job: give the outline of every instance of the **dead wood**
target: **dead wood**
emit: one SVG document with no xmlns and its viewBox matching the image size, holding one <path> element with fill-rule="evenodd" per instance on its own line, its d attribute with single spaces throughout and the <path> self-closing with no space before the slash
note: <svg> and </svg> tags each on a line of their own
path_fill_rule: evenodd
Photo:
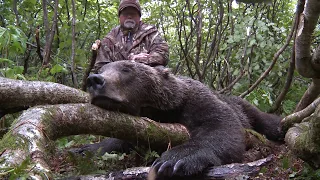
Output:
<svg viewBox="0 0 320 180">
<path fill-rule="evenodd" d="M 0 109 L 2 110 L 9 109 L 17 107 L 26 107 L 38 105 L 51 104 L 79 103 L 84 103 L 89 102 L 89 94 L 84 92 L 61 84 L 49 82 L 31 81 L 16 80 L 5 78 L 0 77 Z"/>
<path fill-rule="evenodd" d="M 175 145 L 179 144 L 185 141 L 189 138 L 189 134 L 184 126 L 177 124 L 161 124 L 145 118 L 136 117 L 116 112 L 110 112 L 87 103 L 88 104 L 69 104 L 55 105 L 37 106 L 29 109 L 22 114 L 14 123 L 9 131 L 0 142 L 1 161 L 0 168 L 7 168 L 12 166 L 21 164 L 27 158 L 31 157 L 31 163 L 36 165 L 30 173 L 39 171 L 47 173 L 48 178 L 50 175 L 49 165 L 47 158 L 55 147 L 52 147 L 53 141 L 61 137 L 80 134 L 92 134 L 118 138 L 131 142 L 145 144 L 149 144 L 153 148 L 166 148 L 168 144 Z"/>
<path fill-rule="evenodd" d="M 320 107 L 320 97 L 318 98 L 304 109 L 300 111 L 287 116 L 281 122 L 283 131 L 285 132 L 296 123 L 301 123 L 303 119 L 311 115 L 315 111 L 317 107 Z"/>
<path fill-rule="evenodd" d="M 252 177 L 257 175 L 260 171 L 262 167 L 263 167 L 273 160 L 274 156 L 271 155 L 265 158 L 255 161 L 248 163 L 234 163 L 226 165 L 218 166 L 214 166 L 207 169 L 203 174 L 198 176 L 178 178 L 178 177 L 172 179 L 194 180 L 215 179 L 242 179 Z M 150 168 L 148 167 L 137 167 L 133 168 L 130 168 L 123 171 L 119 171 L 108 174 L 84 175 L 83 176 L 71 177 L 67 178 L 70 180 L 84 180 L 98 178 L 102 180 L 121 179 L 149 180 L 153 180 L 152 173 L 149 174 Z"/>
<path fill-rule="evenodd" d="M 304 120 L 304 122 L 297 124 L 289 129 L 287 133 L 286 132 L 285 140 L 287 144 L 291 151 L 293 151 L 296 156 L 300 158 L 306 162 L 311 166 L 317 169 L 320 167 L 320 149 L 319 145 L 320 123 L 320 107 L 318 104 L 318 106 L 313 114 Z"/>
</svg>

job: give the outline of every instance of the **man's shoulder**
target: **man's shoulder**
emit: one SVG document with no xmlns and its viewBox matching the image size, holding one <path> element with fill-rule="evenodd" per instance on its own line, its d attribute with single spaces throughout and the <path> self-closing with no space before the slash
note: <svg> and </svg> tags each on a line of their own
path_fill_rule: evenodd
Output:
<svg viewBox="0 0 320 180">
<path fill-rule="evenodd" d="M 154 36 L 152 35 L 157 34 L 158 30 L 154 25 L 146 24 L 142 22 L 141 22 L 139 30 L 136 36 L 137 39 L 142 38 L 149 35 Z"/>
<path fill-rule="evenodd" d="M 152 31 L 153 29 L 157 30 L 156 26 L 154 25 L 148 24 L 141 22 L 140 26 L 140 30 L 147 31 L 151 29 Z"/>
<path fill-rule="evenodd" d="M 111 31 L 105 36 L 115 36 L 119 34 L 120 30 L 120 25 L 119 25 L 115 27 L 111 29 Z"/>
<path fill-rule="evenodd" d="M 120 26 L 117 26 L 112 29 L 110 31 L 107 35 L 103 37 L 102 43 L 105 44 L 109 44 L 111 42 L 113 44 L 117 43 L 116 42 L 117 36 L 119 35 L 120 31 Z"/>
</svg>

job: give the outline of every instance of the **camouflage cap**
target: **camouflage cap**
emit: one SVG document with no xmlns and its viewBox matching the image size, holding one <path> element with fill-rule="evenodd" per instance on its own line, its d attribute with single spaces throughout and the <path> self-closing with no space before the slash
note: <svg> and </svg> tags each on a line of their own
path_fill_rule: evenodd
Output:
<svg viewBox="0 0 320 180">
<path fill-rule="evenodd" d="M 139 13 L 139 14 L 141 18 L 141 9 L 140 5 L 139 0 L 121 0 L 119 5 L 118 12 L 118 16 L 120 16 L 120 13 L 124 8 L 129 7 L 133 7 L 137 9 Z"/>
</svg>

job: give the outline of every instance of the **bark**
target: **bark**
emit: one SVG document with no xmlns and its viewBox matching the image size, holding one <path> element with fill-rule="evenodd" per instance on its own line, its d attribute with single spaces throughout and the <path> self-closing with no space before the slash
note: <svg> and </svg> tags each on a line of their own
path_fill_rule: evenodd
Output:
<svg viewBox="0 0 320 180">
<path fill-rule="evenodd" d="M 306 118 L 311 115 L 320 104 L 320 97 L 319 97 L 312 103 L 309 106 L 302 110 L 298 112 L 292 114 L 286 117 L 281 121 L 282 127 L 282 128 L 284 131 L 285 132 L 296 123 L 301 123 L 304 118 Z"/>
<path fill-rule="evenodd" d="M 196 2 L 198 7 L 196 19 L 195 26 L 196 24 L 196 47 L 195 60 L 196 64 L 200 64 L 201 58 L 200 60 L 200 55 L 202 47 L 202 6 L 200 0 L 196 0 L 198 1 Z M 200 73 L 199 76 L 199 80 L 203 80 L 203 73 Z"/>
<path fill-rule="evenodd" d="M 47 104 L 52 104 L 75 103 L 84 103 L 89 102 L 89 94 L 82 91 L 59 84 L 50 82 L 30 81 L 26 81 L 9 79 L 0 77 L 0 109 L 8 109 L 18 107 L 27 106 L 31 106 Z"/>
<path fill-rule="evenodd" d="M 311 84 L 306 91 L 300 101 L 296 107 L 295 112 L 299 111 L 303 109 L 313 102 L 318 96 L 320 93 L 320 79 L 314 79 L 313 77 Z"/>
<path fill-rule="evenodd" d="M 36 29 L 35 33 L 35 37 L 37 46 L 36 45 L 37 50 L 36 51 L 41 61 L 43 60 L 43 56 L 41 52 L 43 52 L 41 50 L 40 37 L 39 36 L 40 30 L 39 25 Z"/>
<path fill-rule="evenodd" d="M 75 56 L 76 42 L 75 37 L 76 19 L 76 17 L 75 2 L 76 1 L 72 0 L 72 44 L 71 61 L 71 67 L 72 79 L 74 87 L 76 88 L 78 87 L 77 76 L 76 78 L 75 67 Z"/>
<path fill-rule="evenodd" d="M 18 26 L 20 26 L 19 14 L 17 8 L 17 0 L 13 0 L 13 11 L 16 17 L 16 26 L 20 27 Z"/>
<path fill-rule="evenodd" d="M 49 28 L 48 15 L 47 4 L 47 0 L 42 0 L 43 16 L 43 22 L 45 31 L 46 43 L 49 39 L 49 33 L 50 29 Z"/>
<path fill-rule="evenodd" d="M 22 74 L 25 75 L 27 74 L 29 65 L 29 60 L 31 53 L 31 46 L 27 44 L 27 48 L 25 53 L 24 64 L 23 62 L 24 68 Z"/>
<path fill-rule="evenodd" d="M 36 106 L 25 111 L 13 124 L 10 131 L 5 136 L 0 143 L 1 160 L 0 168 L 6 168 L 20 164 L 29 157 L 34 167 L 30 174 L 40 171 L 48 177 L 52 177 L 49 169 L 50 165 L 47 158 L 54 147 L 52 147 L 53 141 L 61 137 L 80 134 L 92 134 L 118 138 L 134 143 L 150 144 L 150 147 L 165 149 L 169 144 L 174 145 L 180 144 L 189 138 L 189 134 L 184 126 L 176 124 L 160 124 L 146 118 L 136 117 L 115 112 L 110 112 L 87 103 L 88 104 L 68 104 L 56 105 Z"/>
<path fill-rule="evenodd" d="M 304 12 L 300 16 L 300 20 L 298 29 L 297 34 L 295 47 L 296 57 L 296 68 L 299 73 L 303 76 L 309 78 L 320 78 L 320 68 L 319 47 L 315 52 L 312 57 L 311 52 L 311 45 L 313 38 L 313 32 L 317 24 L 320 13 L 319 9 L 320 5 L 320 1 L 316 0 L 308 0 L 305 7 Z"/>
<path fill-rule="evenodd" d="M 100 39 L 101 29 L 102 29 L 101 26 L 101 16 L 100 18 L 101 12 L 100 14 L 101 9 L 100 5 L 99 0 L 96 1 L 97 6 L 97 10 L 98 20 L 98 24 L 97 31 L 98 31 L 96 39 Z"/>
<path fill-rule="evenodd" d="M 92 49 L 92 54 L 89 66 L 88 65 L 85 73 L 83 77 L 82 84 L 82 90 L 85 91 L 86 91 L 87 87 L 87 79 L 94 66 L 96 60 L 97 54 L 97 50 L 99 49 L 101 41 L 100 40 L 96 40 L 94 44 L 92 46 L 91 51 Z"/>
<path fill-rule="evenodd" d="M 51 31 L 46 28 L 46 43 L 44 51 L 43 66 L 47 66 L 48 65 L 50 61 L 50 57 L 52 44 L 54 37 L 56 29 L 57 24 L 58 8 L 59 0 L 55 0 L 54 13 L 53 22 L 51 27 Z M 44 2 L 46 0 L 42 1 Z M 46 7 L 45 8 L 46 10 Z"/>
<path fill-rule="evenodd" d="M 297 124 L 293 127 L 289 129 L 285 137 L 285 140 L 290 149 L 292 150 L 294 154 L 306 162 L 313 167 L 318 169 L 320 166 L 320 135 L 319 137 L 320 131 L 320 107 L 319 104 L 314 114 L 307 119 L 308 121 L 298 124 Z"/>
</svg>

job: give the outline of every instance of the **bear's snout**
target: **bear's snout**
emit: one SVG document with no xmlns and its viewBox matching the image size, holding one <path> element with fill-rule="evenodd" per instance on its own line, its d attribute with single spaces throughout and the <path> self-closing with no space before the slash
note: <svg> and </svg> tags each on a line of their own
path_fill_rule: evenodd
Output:
<svg viewBox="0 0 320 180">
<path fill-rule="evenodd" d="M 105 81 L 103 77 L 101 75 L 97 74 L 94 74 L 90 75 L 87 79 L 87 86 L 90 91 L 90 89 L 94 90 L 98 90 L 102 89 L 105 85 Z"/>
</svg>

